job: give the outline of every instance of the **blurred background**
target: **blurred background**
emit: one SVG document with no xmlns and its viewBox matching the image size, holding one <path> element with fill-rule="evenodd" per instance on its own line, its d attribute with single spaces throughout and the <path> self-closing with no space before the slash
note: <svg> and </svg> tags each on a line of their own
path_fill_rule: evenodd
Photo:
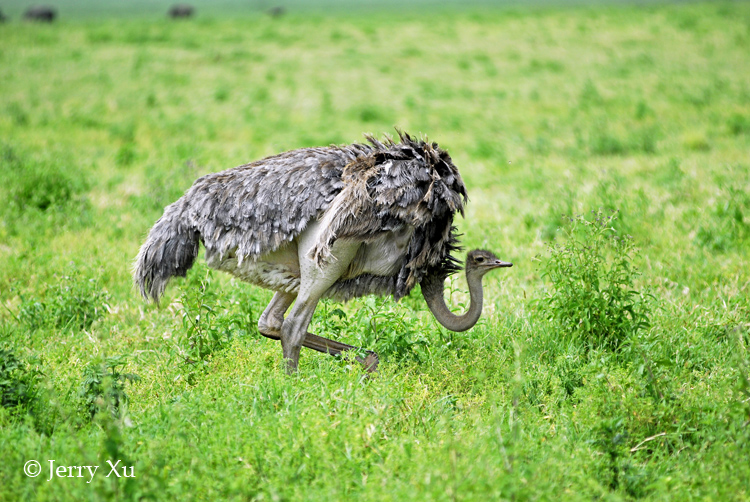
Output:
<svg viewBox="0 0 750 502">
<path fill-rule="evenodd" d="M 66 0 L 51 2 L 35 2 L 27 0 L 7 0 L 0 3 L 0 8 L 7 15 L 18 17 L 30 6 L 47 5 L 57 8 L 60 15 L 74 18 L 110 16 L 148 16 L 162 14 L 171 6 L 177 3 L 188 4 L 196 8 L 196 14 L 207 15 L 232 15 L 257 13 L 280 7 L 290 12 L 362 11 L 385 10 L 407 11 L 412 10 L 454 8 L 499 7 L 528 8 L 550 6 L 562 6 L 573 7 L 591 5 L 615 5 L 619 4 L 642 5 L 665 3 L 659 0 L 408 0 L 284 0 L 198 0 L 187 2 L 175 2 L 167 0 Z"/>
</svg>

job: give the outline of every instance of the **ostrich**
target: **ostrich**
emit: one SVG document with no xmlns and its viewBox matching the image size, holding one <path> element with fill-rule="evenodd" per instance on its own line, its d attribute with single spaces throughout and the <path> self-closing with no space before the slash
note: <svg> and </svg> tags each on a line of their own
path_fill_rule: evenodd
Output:
<svg viewBox="0 0 750 502">
<path fill-rule="evenodd" d="M 467 331 L 478 321 L 482 310 L 482 276 L 495 268 L 513 266 L 486 250 L 469 251 L 465 268 L 471 303 L 464 315 L 453 315 L 443 299 L 444 279 L 461 269 L 452 254 L 459 249 L 453 217 L 468 199 L 463 181 L 450 156 L 435 143 L 427 143 L 397 129 L 400 142 L 387 138 L 382 142 L 368 135 L 368 144 L 297 149 L 199 178 L 181 198 L 169 205 L 149 233 L 134 263 L 134 281 L 144 298 L 158 301 L 171 277 L 185 276 L 198 254 L 201 241 L 205 245 L 207 266 L 230 273 L 246 281 L 276 292 L 257 322 L 260 334 L 280 341 L 288 373 L 296 372 L 301 346 L 335 355 L 356 348 L 306 332 L 320 298 L 331 298 L 343 301 L 370 294 L 391 295 L 398 301 L 419 283 L 425 301 L 438 322 L 451 331 Z M 371 351 L 366 358 L 357 358 L 370 372 L 375 370 L 379 358 Z"/>
</svg>

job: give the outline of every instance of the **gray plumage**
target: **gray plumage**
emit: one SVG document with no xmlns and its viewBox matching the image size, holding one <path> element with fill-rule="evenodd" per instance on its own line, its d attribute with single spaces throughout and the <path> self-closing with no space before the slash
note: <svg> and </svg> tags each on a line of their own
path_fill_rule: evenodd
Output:
<svg viewBox="0 0 750 502">
<path fill-rule="evenodd" d="M 330 248 L 337 238 L 355 238 L 369 241 L 377 234 L 408 225 L 414 227 L 407 254 L 397 274 L 386 277 L 367 275 L 334 283 L 328 296 L 343 300 L 370 294 L 391 294 L 398 300 L 409 292 L 431 268 L 442 269 L 446 276 L 459 269 L 450 253 L 456 249 L 455 229 L 452 225 L 454 213 L 463 211 L 466 189 L 449 155 L 436 144 L 413 140 L 408 134 L 399 133 L 400 143 L 389 140 L 382 142 L 368 136 L 369 143 L 293 150 L 198 179 L 183 197 L 168 207 L 152 229 L 136 260 L 134 279 L 143 296 L 159 300 L 171 276 L 184 276 L 198 254 L 200 241 L 205 245 L 207 256 L 234 257 L 239 262 L 256 259 L 294 240 L 312 221 L 321 219 L 329 210 L 331 223 L 322 242 L 313 250 L 318 264 L 330 259 Z"/>
<path fill-rule="evenodd" d="M 443 301 L 441 286 L 445 278 L 461 268 L 452 254 L 458 249 L 454 215 L 462 212 L 468 194 L 460 175 L 447 152 L 434 143 L 419 140 L 399 131 L 399 142 L 388 139 L 383 142 L 367 135 L 368 144 L 297 149 L 197 179 L 183 197 L 167 207 L 151 230 L 136 259 L 133 278 L 143 296 L 158 301 L 171 277 L 185 275 L 197 256 L 201 242 L 205 246 L 207 265 L 277 292 L 260 318 L 258 331 L 266 337 L 280 339 L 290 372 L 296 369 L 301 345 L 335 355 L 354 347 L 306 333 L 319 298 L 329 297 L 344 300 L 370 294 L 391 295 L 397 300 L 408 294 L 415 285 L 424 281 L 423 296 L 438 321 L 456 331 L 468 329 L 478 320 L 482 308 L 481 277 L 492 268 L 512 266 L 483 251 L 471 251 L 466 271 L 472 297 L 470 308 L 462 317 L 453 315 Z M 377 364 L 377 357 L 373 354 L 362 362 L 371 371 Z M 283 316 L 294 302 L 288 317 Z"/>
</svg>

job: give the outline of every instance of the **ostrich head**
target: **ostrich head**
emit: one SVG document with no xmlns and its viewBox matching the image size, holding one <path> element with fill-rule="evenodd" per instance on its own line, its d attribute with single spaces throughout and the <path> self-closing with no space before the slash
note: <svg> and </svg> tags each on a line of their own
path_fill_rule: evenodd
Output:
<svg viewBox="0 0 750 502">
<path fill-rule="evenodd" d="M 446 305 L 443 296 L 444 282 L 445 276 L 439 273 L 426 276 L 421 283 L 423 296 L 428 306 L 438 322 L 448 329 L 454 331 L 464 331 L 473 327 L 481 315 L 483 300 L 482 279 L 485 274 L 495 269 L 505 267 L 511 267 L 513 263 L 501 261 L 490 251 L 477 249 L 468 252 L 465 269 L 467 282 L 469 287 L 470 301 L 469 309 L 465 314 L 458 316 L 453 314 Z"/>
<path fill-rule="evenodd" d="M 465 269 L 468 278 L 469 275 L 481 277 L 490 271 L 497 268 L 508 267 L 512 267 L 513 263 L 501 261 L 491 251 L 479 249 L 468 252 Z"/>
</svg>

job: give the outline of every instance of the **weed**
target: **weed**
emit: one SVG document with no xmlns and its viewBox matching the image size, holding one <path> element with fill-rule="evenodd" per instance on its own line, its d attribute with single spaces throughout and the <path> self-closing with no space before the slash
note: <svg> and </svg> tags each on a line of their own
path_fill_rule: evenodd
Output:
<svg viewBox="0 0 750 502">
<path fill-rule="evenodd" d="M 642 120 L 648 116 L 653 115 L 653 111 L 645 100 L 642 99 L 638 101 L 636 106 L 635 119 Z"/>
<path fill-rule="evenodd" d="M 582 387 L 584 383 L 584 379 L 580 368 L 582 359 L 575 354 L 563 354 L 558 360 L 556 366 L 558 376 L 567 396 L 572 397 L 576 389 Z"/>
<path fill-rule="evenodd" d="M 214 98 L 217 102 L 222 103 L 220 102 L 225 102 L 229 99 L 230 93 L 229 89 L 225 86 L 221 86 L 215 90 L 214 94 Z"/>
<path fill-rule="evenodd" d="M 232 312 L 220 300 L 213 288 L 213 272 L 205 266 L 197 266 L 189 275 L 181 289 L 180 303 L 182 326 L 180 350 L 185 362 L 192 368 L 197 364 L 205 366 L 212 355 L 226 346 L 232 339 L 235 332 L 246 332 L 250 322 L 249 312 Z M 192 382 L 195 375 L 189 372 L 189 377 Z"/>
<path fill-rule="evenodd" d="M 135 145 L 133 141 L 129 141 L 123 144 L 118 150 L 116 154 L 115 159 L 117 165 L 123 167 L 131 165 L 134 161 L 137 155 Z"/>
<path fill-rule="evenodd" d="M 195 177 L 198 169 L 194 162 L 188 161 L 182 163 L 178 168 L 172 168 L 166 172 L 158 169 L 153 166 L 147 166 L 145 186 L 143 193 L 130 195 L 130 202 L 137 208 L 157 212 L 161 212 L 165 206 L 183 195 L 185 189 Z"/>
<path fill-rule="evenodd" d="M 630 136 L 628 142 L 631 150 L 635 152 L 641 152 L 645 154 L 654 154 L 657 150 L 657 143 L 659 135 L 657 129 L 653 127 L 642 127 L 633 131 Z"/>
<path fill-rule="evenodd" d="M 698 229 L 696 233 L 696 240 L 702 246 L 714 251 L 726 251 L 742 245 L 750 239 L 750 194 L 743 188 L 733 185 L 725 189 L 715 202 L 708 215 L 705 222 Z"/>
<path fill-rule="evenodd" d="M 79 396 L 82 401 L 82 405 L 92 420 L 100 412 L 104 411 L 114 418 L 124 417 L 127 411 L 128 396 L 125 391 L 126 382 L 136 383 L 139 379 L 138 375 L 121 372 L 127 362 L 125 356 L 115 356 L 92 360 L 83 370 L 83 377 L 79 391 Z"/>
<path fill-rule="evenodd" d="M 20 416 L 30 411 L 38 395 L 37 385 L 40 373 L 34 370 L 30 370 L 24 362 L 17 358 L 13 351 L 8 347 L 0 346 L 0 406 L 10 410 L 14 416 Z"/>
<path fill-rule="evenodd" d="M 57 277 L 57 283 L 48 289 L 41 298 L 21 296 L 21 304 L 18 318 L 26 327 L 32 331 L 48 328 L 67 330 L 85 330 L 90 328 L 94 321 L 102 317 L 107 311 L 107 304 L 110 295 L 100 286 L 98 278 L 90 278 L 80 271 L 75 263 L 71 263 L 65 273 Z"/>
<path fill-rule="evenodd" d="M 99 448 L 99 461 L 117 472 L 107 475 L 105 484 L 95 484 L 99 500 L 134 500 L 155 498 L 155 494 L 145 494 L 136 471 L 136 462 L 128 453 L 126 434 L 127 429 L 132 426 L 126 407 L 128 399 L 124 391 L 124 380 L 136 381 L 138 376 L 127 374 L 123 375 L 116 370 L 116 366 L 124 364 L 124 357 L 105 358 L 103 363 L 92 362 L 90 376 L 85 376 L 84 383 L 91 382 L 87 389 L 81 389 L 87 401 L 91 395 L 97 395 L 88 407 L 93 408 L 91 419 L 95 421 L 102 431 L 101 444 Z M 111 374 L 106 372 L 107 368 L 111 370 Z M 157 475 L 155 481 L 161 481 Z"/>
<path fill-rule="evenodd" d="M 316 315 L 316 323 L 325 333 L 333 333 L 335 337 L 352 340 L 354 344 L 366 349 L 375 351 L 384 360 L 397 361 L 420 360 L 425 357 L 424 350 L 429 344 L 424 331 L 404 317 L 403 310 L 388 298 L 366 297 L 359 301 L 356 309 L 349 314 L 327 301 L 321 302 Z"/>
<path fill-rule="evenodd" d="M 599 426 L 595 443 L 606 456 L 606 468 L 610 476 L 607 483 L 611 489 L 616 490 L 620 484 L 621 459 L 625 452 L 625 446 L 627 438 L 627 432 L 624 428 L 624 423 L 622 419 L 610 419 L 602 422 Z"/>
<path fill-rule="evenodd" d="M 386 122 L 389 120 L 384 112 L 384 110 L 377 107 L 369 106 L 365 106 L 360 109 L 358 115 L 359 120 L 365 123 L 369 123 Z"/>
<path fill-rule="evenodd" d="M 638 127 L 625 135 L 615 133 L 610 128 L 606 121 L 601 121 L 590 131 L 588 142 L 589 149 L 592 154 L 606 156 L 624 155 L 632 153 L 655 154 L 657 149 L 658 131 L 655 127 L 649 126 Z"/>
<path fill-rule="evenodd" d="M 624 341 L 641 330 L 649 327 L 650 308 L 645 295 L 635 289 L 634 282 L 639 273 L 632 263 L 637 251 L 630 236 L 617 235 L 613 228 L 613 222 L 617 217 L 616 212 L 608 216 L 600 211 L 592 212 L 591 220 L 579 215 L 568 219 L 568 225 L 562 229 L 566 238 L 566 243 L 552 245 L 549 249 L 550 255 L 543 260 L 542 271 L 552 286 L 538 303 L 543 315 L 557 324 L 565 337 L 577 340 L 588 347 L 606 347 L 617 350 Z"/>
<path fill-rule="evenodd" d="M 15 125 L 21 127 L 28 125 L 29 121 L 29 115 L 25 110 L 22 104 L 17 102 L 11 102 L 6 106 L 6 110 L 7 114 L 11 117 Z"/>
<path fill-rule="evenodd" d="M 685 178 L 685 174 L 681 167 L 681 159 L 672 156 L 667 162 L 656 174 L 655 179 L 660 185 L 673 189 L 677 189 Z"/>
<path fill-rule="evenodd" d="M 596 196 L 595 200 L 601 212 L 617 215 L 608 221 L 614 232 L 618 234 L 625 234 L 629 233 L 630 229 L 627 224 L 626 216 L 629 216 L 630 211 L 629 202 L 632 198 L 627 198 L 622 195 L 630 190 L 625 185 L 626 181 L 616 173 L 605 173 L 601 180 L 597 183 L 595 192 Z"/>
<path fill-rule="evenodd" d="M 539 236 L 543 241 L 548 242 L 555 239 L 561 226 L 565 219 L 565 214 L 572 214 L 576 198 L 576 194 L 570 188 L 560 190 L 555 197 L 551 197 L 545 213 L 540 219 L 539 226 Z"/>
</svg>

